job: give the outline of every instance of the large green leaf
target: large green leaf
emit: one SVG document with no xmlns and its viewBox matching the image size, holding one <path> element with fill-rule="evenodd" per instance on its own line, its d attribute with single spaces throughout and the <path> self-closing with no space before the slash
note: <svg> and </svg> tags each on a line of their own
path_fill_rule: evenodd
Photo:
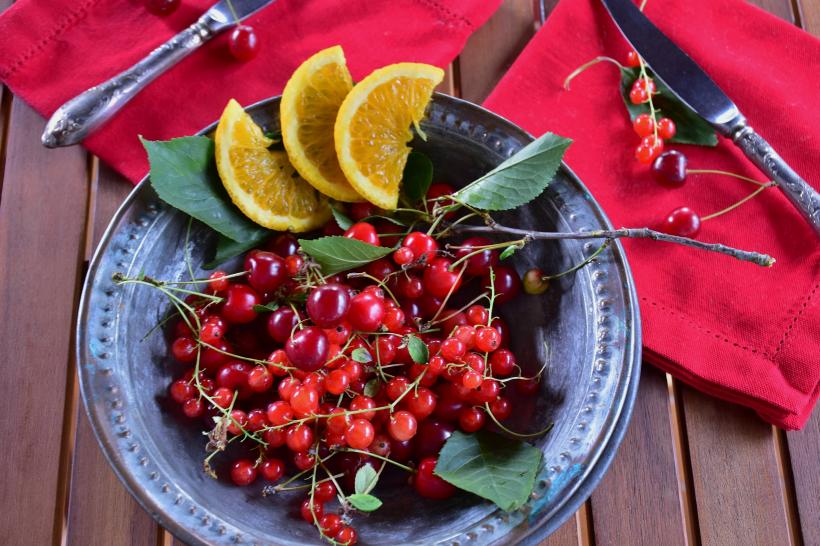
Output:
<svg viewBox="0 0 820 546">
<path fill-rule="evenodd" d="M 551 133 L 547 133 L 516 153 L 490 172 L 456 193 L 458 200 L 479 209 L 488 210 L 507 210 L 515 208 L 528 202 L 540 195 L 549 184 L 560 165 L 564 155 L 572 140 Z"/>
<path fill-rule="evenodd" d="M 652 96 L 653 106 L 661 112 L 659 118 L 666 117 L 672 120 L 676 126 L 675 136 L 668 141 L 672 143 L 692 144 L 710 146 L 716 146 L 718 142 L 714 128 L 700 116 L 687 106 L 658 78 L 653 78 L 658 93 Z M 622 97 L 632 120 L 642 113 L 650 114 L 650 108 L 648 103 L 635 104 L 631 102 L 629 95 L 634 83 L 640 77 L 640 67 L 621 69 L 622 77 L 620 89 Z"/>
<path fill-rule="evenodd" d="M 377 246 L 353 239 L 339 236 L 334 236 L 311 240 L 300 239 L 299 243 L 305 253 L 311 256 L 317 264 L 321 266 L 321 274 L 326 276 L 350 270 L 369 263 L 390 254 L 396 249 L 388 247 Z"/>
<path fill-rule="evenodd" d="M 148 141 L 140 137 L 149 157 L 151 183 L 159 197 L 174 207 L 193 216 L 234 241 L 242 243 L 250 241 L 262 228 L 247 217 L 232 202 L 223 186 L 216 168 L 214 141 L 204 136 L 192 136 L 173 139 L 169 141 Z"/>
<path fill-rule="evenodd" d="M 239 243 L 221 234 L 218 239 L 214 257 L 207 262 L 201 269 L 210 270 L 214 269 L 227 260 L 237 255 L 252 249 L 271 238 L 278 232 L 259 227 L 256 231 L 250 234 L 247 241 Z"/>
<path fill-rule="evenodd" d="M 440 453 L 435 473 L 446 481 L 460 488 L 492 501 L 502 509 L 508 511 L 516 510 L 526 502 L 532 490 L 536 473 L 541 457 L 541 451 L 531 445 L 519 440 L 513 440 L 495 433 L 484 431 L 468 434 L 456 430 L 446 442 Z"/>
</svg>

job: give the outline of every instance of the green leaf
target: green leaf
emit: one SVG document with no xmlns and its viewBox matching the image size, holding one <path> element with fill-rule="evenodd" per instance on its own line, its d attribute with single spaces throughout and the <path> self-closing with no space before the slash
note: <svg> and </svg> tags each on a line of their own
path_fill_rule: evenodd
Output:
<svg viewBox="0 0 820 546">
<path fill-rule="evenodd" d="M 265 134 L 265 137 L 273 140 L 274 141 L 269 147 L 268 145 L 268 150 L 285 150 L 281 132 L 274 132 Z"/>
<path fill-rule="evenodd" d="M 289 300 L 293 302 L 303 303 L 306 302 L 309 297 L 309 294 L 305 292 L 301 292 L 294 294 L 289 297 Z"/>
<path fill-rule="evenodd" d="M 377 377 L 367 382 L 364 388 L 363 394 L 372 398 L 376 396 L 379 390 L 380 386 L 380 381 Z"/>
<path fill-rule="evenodd" d="M 346 230 L 350 228 L 354 223 L 349 217 L 339 210 L 332 204 L 330 205 L 332 213 L 339 226 L 342 230 Z"/>
<path fill-rule="evenodd" d="M 542 193 L 549 184 L 560 165 L 563 157 L 572 140 L 551 133 L 547 133 L 516 153 L 490 172 L 467 186 L 456 193 L 458 200 L 473 207 L 485 210 L 507 210 L 515 208 L 532 200 Z"/>
<path fill-rule="evenodd" d="M 366 512 L 371 512 L 382 506 L 382 502 L 374 496 L 367 494 L 354 494 L 348 496 L 347 499 L 356 509 Z"/>
<path fill-rule="evenodd" d="M 161 199 L 178 209 L 205 223 L 223 235 L 237 242 L 246 243 L 260 230 L 260 226 L 252 221 L 233 204 L 223 186 L 216 168 L 215 160 L 214 141 L 204 136 L 193 136 L 173 139 L 169 141 L 148 141 L 140 138 L 149 156 L 151 184 Z"/>
<path fill-rule="evenodd" d="M 411 216 L 407 215 L 397 216 L 385 216 L 375 215 L 363 219 L 362 222 L 374 223 L 380 220 L 386 220 L 393 223 L 403 227 L 409 226 L 413 223 L 415 219 Z"/>
<path fill-rule="evenodd" d="M 402 183 L 405 194 L 412 201 L 417 201 L 424 198 L 432 182 L 433 172 L 433 165 L 430 159 L 424 153 L 413 151 L 408 156 L 406 164 L 404 169 Z"/>
<path fill-rule="evenodd" d="M 416 336 L 410 335 L 408 338 L 408 350 L 411 357 L 414 362 L 420 364 L 426 364 L 429 360 L 429 350 L 424 342 Z"/>
<path fill-rule="evenodd" d="M 369 263 L 385 256 L 393 252 L 394 248 L 377 246 L 340 236 L 334 236 L 311 240 L 300 239 L 299 243 L 305 253 L 311 256 L 317 264 L 321 266 L 321 274 L 325 276 L 343 272 Z"/>
<path fill-rule="evenodd" d="M 516 245 L 511 245 L 505 249 L 498 258 L 502 260 L 507 258 L 513 255 L 517 248 Z"/>
<path fill-rule="evenodd" d="M 372 490 L 372 486 L 377 478 L 377 473 L 373 468 L 368 465 L 364 465 L 357 471 L 355 479 L 355 492 L 358 494 L 365 494 L 370 490 Z"/>
<path fill-rule="evenodd" d="M 468 435 L 456 430 L 446 442 L 440 453 L 435 473 L 446 481 L 460 488 L 492 501 L 502 509 L 508 511 L 514 511 L 526 502 L 532 490 L 536 473 L 541 457 L 541 450 L 519 440 L 514 440 L 492 432 L 480 431 Z"/>
<path fill-rule="evenodd" d="M 372 358 L 370 354 L 365 348 L 359 348 L 354 350 L 351 354 L 351 358 L 355 361 L 361 363 L 367 363 L 372 362 Z"/>
<path fill-rule="evenodd" d="M 687 106 L 658 78 L 653 78 L 658 92 L 653 97 L 653 104 L 656 110 L 660 110 L 660 117 L 668 117 L 676 124 L 675 136 L 668 141 L 672 143 L 692 144 L 710 146 L 716 146 L 718 142 L 715 129 L 700 116 Z M 632 121 L 640 114 L 650 114 L 649 103 L 635 104 L 631 102 L 629 95 L 634 83 L 640 76 L 640 67 L 622 68 L 621 94 Z M 654 76 L 648 71 L 650 77 Z"/>
<path fill-rule="evenodd" d="M 280 306 L 275 303 L 270 303 L 266 305 L 254 305 L 252 308 L 255 313 L 272 312 L 276 311 Z"/>
<path fill-rule="evenodd" d="M 216 247 L 214 256 L 201 268 L 205 270 L 212 270 L 216 268 L 221 264 L 231 258 L 237 255 L 253 249 L 274 236 L 278 232 L 259 227 L 259 229 L 249 235 L 249 239 L 245 242 L 239 243 L 225 236 L 220 234 Z"/>
</svg>

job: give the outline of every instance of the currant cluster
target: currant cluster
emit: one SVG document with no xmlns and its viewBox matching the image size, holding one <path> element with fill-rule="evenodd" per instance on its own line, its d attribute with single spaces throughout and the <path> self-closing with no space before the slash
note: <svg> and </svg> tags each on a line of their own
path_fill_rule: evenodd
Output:
<svg viewBox="0 0 820 546">
<path fill-rule="evenodd" d="M 400 233 L 403 228 L 388 221 L 357 222 L 342 233 L 334 220 L 324 228 L 325 234 L 341 235 L 375 245 L 400 245 L 390 258 L 379 259 L 349 274 L 323 277 L 290 234 L 284 233 L 245 257 L 243 272 L 231 275 L 218 271 L 211 274 L 203 291 L 189 294 L 182 304 L 183 316 L 174 328 L 173 357 L 194 366 L 170 386 L 170 395 L 188 417 L 201 418 L 218 453 L 236 438 L 250 438 L 258 442 L 259 458 L 235 461 L 230 478 L 240 487 L 253 483 L 259 474 L 269 483 L 281 480 L 290 461 L 300 472 L 272 489 L 280 491 L 304 488 L 308 494 L 300 510 L 304 519 L 316 525 L 323 536 L 344 545 L 356 543 L 356 531 L 349 525 L 355 512 L 343 494 L 353 489 L 357 471 L 367 465 L 380 472 L 386 463 L 412 472 L 412 486 L 424 498 L 445 499 L 457 489 L 433 473 L 441 447 L 457 426 L 467 433 L 483 428 L 488 418 L 497 423 L 511 416 L 512 404 L 502 393 L 507 383 L 515 380 L 517 392 L 532 396 L 539 388 L 540 374 L 522 376 L 509 346 L 511 330 L 501 318 L 492 316 L 493 306 L 510 301 L 521 289 L 521 280 L 513 268 L 498 264 L 500 255 L 489 240 L 477 236 L 460 244 L 454 258 L 446 257 L 435 237 L 423 232 Z M 486 292 L 459 310 L 447 307 L 450 299 L 470 277 L 476 277 Z M 381 212 L 370 204 L 353 204 L 350 212 L 354 220 L 362 220 Z M 325 504 L 338 495 L 343 506 L 335 513 L 325 511 Z M 285 487 L 302 474 L 310 474 L 310 485 Z M 436 185 L 427 196 L 453 194 L 448 185 Z M 427 358 L 418 358 L 418 345 L 425 347 Z"/>
<path fill-rule="evenodd" d="M 641 164 L 650 164 L 663 152 L 664 142 L 674 137 L 676 130 L 674 122 L 668 118 L 657 120 L 656 111 L 652 102 L 652 96 L 657 95 L 657 87 L 654 81 L 646 74 L 645 66 L 636 51 L 631 51 L 627 58 L 627 66 L 642 68 L 642 77 L 635 81 L 629 94 L 630 100 L 633 104 L 640 104 L 649 103 L 651 113 L 638 115 L 633 122 L 633 128 L 638 135 L 642 137 L 642 141 L 636 149 L 636 157 Z"/>
</svg>

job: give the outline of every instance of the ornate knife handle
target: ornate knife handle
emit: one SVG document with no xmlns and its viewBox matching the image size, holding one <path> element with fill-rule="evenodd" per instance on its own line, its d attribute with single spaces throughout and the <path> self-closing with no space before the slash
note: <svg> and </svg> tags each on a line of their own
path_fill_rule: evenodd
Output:
<svg viewBox="0 0 820 546">
<path fill-rule="evenodd" d="M 191 53 L 214 35 L 208 23 L 209 19 L 206 14 L 195 23 L 155 50 L 131 68 L 117 75 L 109 80 L 86 91 L 63 105 L 56 111 L 47 124 L 41 139 L 44 146 L 51 148 L 73 145 L 80 142 L 99 128 L 141 90 L 158 76 Z"/>
<path fill-rule="evenodd" d="M 749 126 L 744 123 L 730 134 L 733 141 L 756 166 L 773 180 L 777 182 L 779 187 L 794 207 L 798 209 L 803 217 L 810 225 L 815 234 L 820 238 L 820 194 L 806 183 L 779 155 L 772 147 Z"/>
</svg>

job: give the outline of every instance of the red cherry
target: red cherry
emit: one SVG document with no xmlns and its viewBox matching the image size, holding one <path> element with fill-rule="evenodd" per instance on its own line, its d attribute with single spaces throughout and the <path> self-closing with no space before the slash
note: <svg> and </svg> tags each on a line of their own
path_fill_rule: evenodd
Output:
<svg viewBox="0 0 820 546">
<path fill-rule="evenodd" d="M 380 242 L 375 229 L 374 226 L 368 223 L 356 223 L 345 231 L 343 236 L 349 238 L 354 239 L 376 246 L 380 246 Z"/>
<path fill-rule="evenodd" d="M 366 202 L 354 203 L 350 204 L 350 218 L 355 222 L 361 222 L 365 219 L 377 215 L 383 211 L 383 210 L 369 202 L 365 201 Z"/>
<path fill-rule="evenodd" d="M 266 251 L 274 253 L 283 258 L 296 254 L 299 247 L 297 238 L 289 233 L 285 232 L 278 235 L 268 242 L 265 246 Z"/>
<path fill-rule="evenodd" d="M 322 329 L 315 326 L 311 326 L 295 332 L 287 341 L 285 345 L 285 352 L 290 362 L 299 369 L 306 372 L 312 372 L 320 369 L 324 366 L 328 359 L 330 348 L 330 344 L 327 336 Z"/>
<path fill-rule="evenodd" d="M 442 420 L 434 418 L 429 418 L 419 422 L 417 433 L 414 439 L 414 455 L 417 460 L 421 460 L 431 457 L 437 457 L 442 447 L 455 430 L 452 424 Z"/>
<path fill-rule="evenodd" d="M 174 12 L 179 6 L 182 0 L 143 0 L 143 4 L 150 13 L 160 16 L 166 16 Z"/>
<path fill-rule="evenodd" d="M 246 25 L 239 25 L 232 32 L 229 39 L 229 46 L 232 54 L 238 61 L 247 61 L 252 59 L 258 54 L 260 47 L 259 41 L 253 28 Z"/>
<path fill-rule="evenodd" d="M 654 121 L 650 115 L 645 113 L 637 116 L 633 122 L 633 127 L 636 133 L 642 137 L 646 137 L 654 133 Z"/>
<path fill-rule="evenodd" d="M 468 265 L 465 270 L 465 274 L 476 276 L 484 275 L 489 273 L 490 268 L 495 266 L 498 262 L 499 256 L 498 250 L 494 249 L 489 249 L 474 255 L 468 258 Z M 483 237 L 474 237 L 466 240 L 458 246 L 469 247 L 473 249 L 459 249 L 456 255 L 456 261 L 461 259 L 474 251 L 474 247 L 481 247 L 493 244 L 490 240 Z"/>
<path fill-rule="evenodd" d="M 681 207 L 670 212 L 664 220 L 662 227 L 662 232 L 672 235 L 693 238 L 699 233 L 701 222 L 699 217 L 693 210 L 688 207 Z"/>
<path fill-rule="evenodd" d="M 385 315 L 385 307 L 383 302 L 376 296 L 371 293 L 363 292 L 353 298 L 350 305 L 350 309 L 348 313 L 347 320 L 354 328 L 363 332 L 373 332 L 380 326 Z"/>
<path fill-rule="evenodd" d="M 250 272 L 247 277 L 250 284 L 253 288 L 259 292 L 274 292 L 278 290 L 288 278 L 287 267 L 283 258 L 274 253 L 265 251 L 260 251 L 253 253 L 249 253 L 246 257 L 244 264 L 245 270 Z"/>
<path fill-rule="evenodd" d="M 425 290 L 437 297 L 444 298 L 450 293 L 457 291 L 461 284 L 461 278 L 458 270 L 449 271 L 450 266 L 454 264 L 453 260 L 445 258 L 435 258 L 424 271 L 423 281 Z"/>
<path fill-rule="evenodd" d="M 495 287 L 496 298 L 494 303 L 498 304 L 503 304 L 508 302 L 514 298 L 520 290 L 522 285 L 521 280 L 517 272 L 512 267 L 503 265 L 492 268 L 495 275 L 495 282 L 491 284 Z M 491 285 L 489 274 L 482 277 L 480 286 L 489 289 Z"/>
<path fill-rule="evenodd" d="M 253 311 L 253 306 L 261 304 L 261 299 L 258 292 L 248 285 L 240 284 L 232 284 L 226 289 L 225 294 L 226 299 L 222 307 L 222 314 L 226 319 L 232 323 L 247 323 L 252 321 L 257 317 L 257 313 Z"/>
<path fill-rule="evenodd" d="M 640 66 L 640 58 L 637 52 L 633 50 L 628 53 L 626 64 L 629 67 L 636 67 Z"/>
<path fill-rule="evenodd" d="M 323 329 L 329 329 L 340 325 L 346 319 L 350 306 L 351 298 L 347 290 L 344 286 L 337 284 L 326 284 L 316 288 L 310 295 L 306 303 L 306 307 L 308 315 L 315 325 Z"/>
<path fill-rule="evenodd" d="M 294 329 L 302 318 L 290 307 L 281 307 L 271 314 L 268 323 L 268 332 L 271 337 L 279 343 L 285 343 L 290 337 Z"/>
<path fill-rule="evenodd" d="M 421 461 L 418 468 L 418 472 L 414 477 L 413 482 L 413 486 L 417 493 L 426 498 L 441 500 L 446 499 L 454 495 L 457 490 L 455 486 L 445 481 L 434 473 L 437 462 L 437 458 L 430 457 Z"/>
<path fill-rule="evenodd" d="M 413 259 L 418 260 L 422 255 L 426 255 L 425 263 L 430 263 L 433 259 L 438 248 L 437 242 L 430 236 L 422 232 L 413 232 L 406 236 L 401 246 L 409 248 L 413 253 Z M 415 266 L 419 268 L 423 266 Z"/>
<path fill-rule="evenodd" d="M 252 396 L 253 392 L 248 383 L 249 374 L 252 368 L 249 364 L 243 361 L 235 360 L 224 365 L 219 371 L 216 377 L 216 383 L 219 388 L 227 388 L 233 391 L 239 390 L 238 399 L 244 400 Z"/>
<path fill-rule="evenodd" d="M 430 186 L 425 196 L 427 201 L 454 194 L 456 190 L 451 186 L 444 183 L 438 183 Z M 450 199 L 439 201 L 436 202 L 439 207 L 443 207 L 456 203 Z M 455 209 L 454 211 L 447 212 L 444 216 L 444 220 L 450 220 L 456 213 Z"/>
<path fill-rule="evenodd" d="M 685 155 L 676 150 L 671 150 L 662 153 L 654 160 L 650 169 L 650 173 L 653 179 L 663 186 L 671 188 L 681 187 L 685 184 L 687 177 L 687 159 Z"/>
</svg>

